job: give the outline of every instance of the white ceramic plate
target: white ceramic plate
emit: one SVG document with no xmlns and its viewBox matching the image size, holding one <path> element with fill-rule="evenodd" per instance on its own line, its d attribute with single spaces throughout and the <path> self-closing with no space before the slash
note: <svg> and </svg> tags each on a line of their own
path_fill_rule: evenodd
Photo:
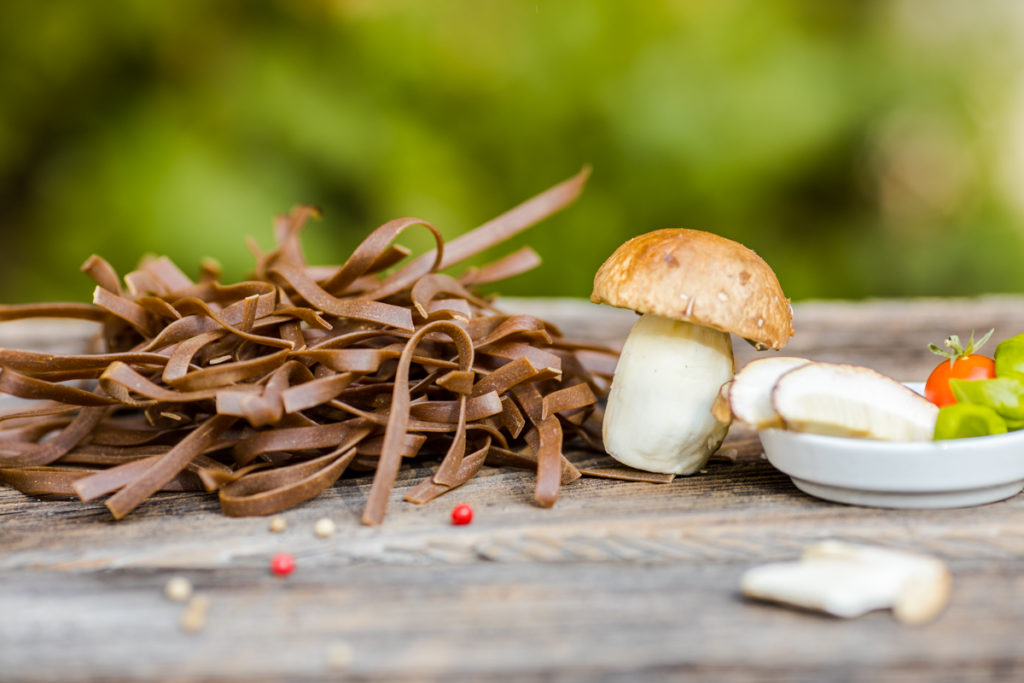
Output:
<svg viewBox="0 0 1024 683">
<path fill-rule="evenodd" d="M 776 468 L 790 476 L 799 489 L 818 498 L 848 504 L 892 508 L 937 508 L 964 507 L 994 502 L 1016 495 L 1024 488 L 1024 430 L 1001 435 L 930 442 L 889 442 L 819 435 L 774 429 L 760 431 L 760 438 L 767 458 Z"/>
</svg>

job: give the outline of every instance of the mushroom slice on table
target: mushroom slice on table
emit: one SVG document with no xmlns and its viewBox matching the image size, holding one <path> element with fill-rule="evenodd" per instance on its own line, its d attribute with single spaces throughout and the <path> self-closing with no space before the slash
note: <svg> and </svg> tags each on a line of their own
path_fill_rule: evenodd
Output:
<svg viewBox="0 0 1024 683">
<path fill-rule="evenodd" d="M 636 311 L 642 315 L 628 334 L 612 381 L 603 426 L 605 451 L 624 464 L 652 472 L 691 474 L 698 471 L 725 438 L 729 423 L 713 415 L 712 408 L 722 386 L 732 378 L 734 367 L 730 332 L 762 348 L 780 349 L 792 334 L 792 308 L 771 268 L 757 254 L 739 243 L 711 233 L 680 228 L 659 230 L 638 236 L 621 245 L 597 271 L 590 300 Z"/>
<path fill-rule="evenodd" d="M 768 564 L 748 569 L 741 578 L 741 591 L 746 596 L 824 612 L 840 617 L 852 618 L 874 610 L 891 608 L 899 621 L 909 624 L 923 624 L 936 618 L 949 602 L 952 586 L 952 577 L 946 565 L 939 559 L 917 553 L 832 540 L 827 540 L 808 546 L 799 561 Z"/>
</svg>

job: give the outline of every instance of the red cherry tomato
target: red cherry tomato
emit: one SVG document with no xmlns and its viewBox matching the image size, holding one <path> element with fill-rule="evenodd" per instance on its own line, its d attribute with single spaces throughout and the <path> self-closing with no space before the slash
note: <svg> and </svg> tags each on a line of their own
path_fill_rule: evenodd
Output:
<svg viewBox="0 0 1024 683">
<path fill-rule="evenodd" d="M 949 379 L 959 379 L 972 380 L 989 379 L 995 377 L 995 362 L 990 358 L 976 354 L 972 354 L 952 361 L 943 361 L 932 371 L 925 385 L 925 397 L 940 407 L 957 402 L 949 386 Z"/>
<path fill-rule="evenodd" d="M 946 340 L 946 345 L 951 351 L 945 351 L 934 345 L 930 347 L 932 351 L 947 358 L 933 369 L 926 382 L 924 395 L 930 401 L 940 407 L 957 402 L 949 385 L 950 379 L 977 380 L 995 378 L 995 364 L 992 358 L 975 353 L 989 338 L 993 332 L 989 331 L 978 343 L 974 341 L 972 332 L 970 341 L 966 348 L 962 348 L 957 337 L 953 336 Z"/>
<path fill-rule="evenodd" d="M 473 509 L 467 504 L 459 504 L 452 509 L 451 516 L 451 522 L 455 525 L 466 525 L 472 522 L 473 514 Z"/>
</svg>

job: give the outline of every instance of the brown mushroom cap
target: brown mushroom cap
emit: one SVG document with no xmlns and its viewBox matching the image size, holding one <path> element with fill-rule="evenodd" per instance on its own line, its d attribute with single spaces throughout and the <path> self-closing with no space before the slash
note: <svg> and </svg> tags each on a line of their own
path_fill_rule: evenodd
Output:
<svg viewBox="0 0 1024 683">
<path fill-rule="evenodd" d="M 753 251 L 738 242 L 704 231 L 676 228 L 658 230 L 635 237 L 623 244 L 605 262 L 596 273 L 591 301 L 695 323 L 738 335 L 754 343 L 777 349 L 782 348 L 793 334 L 792 309 L 771 267 Z"/>
</svg>

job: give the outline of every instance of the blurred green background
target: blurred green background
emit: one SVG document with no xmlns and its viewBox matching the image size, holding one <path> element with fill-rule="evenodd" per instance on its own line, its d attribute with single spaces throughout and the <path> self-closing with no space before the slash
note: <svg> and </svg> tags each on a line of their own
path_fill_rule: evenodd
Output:
<svg viewBox="0 0 1024 683">
<path fill-rule="evenodd" d="M 529 242 L 545 260 L 540 269 L 499 284 L 497 292 L 518 295 L 589 295 L 593 273 L 617 245 L 635 234 L 670 225 L 705 229 L 743 241 L 772 264 L 792 299 L 1008 292 L 1024 290 L 1024 60 L 1024 5 L 1013 0 L 801 1 L 400 0 L 262 2 L 114 0 L 103 2 L 11 0 L 0 5 L 0 301 L 89 300 L 93 284 L 77 268 L 95 252 L 126 273 L 146 253 L 167 254 L 190 274 L 207 255 L 222 262 L 226 282 L 244 278 L 252 262 L 244 237 L 272 245 L 271 219 L 299 202 L 319 205 L 325 216 L 304 234 L 311 262 L 338 264 L 373 227 L 399 215 L 419 215 L 454 237 L 590 164 L 594 172 L 581 201 L 490 256 Z M 419 235 L 399 241 L 421 251 L 430 243 Z"/>
</svg>

